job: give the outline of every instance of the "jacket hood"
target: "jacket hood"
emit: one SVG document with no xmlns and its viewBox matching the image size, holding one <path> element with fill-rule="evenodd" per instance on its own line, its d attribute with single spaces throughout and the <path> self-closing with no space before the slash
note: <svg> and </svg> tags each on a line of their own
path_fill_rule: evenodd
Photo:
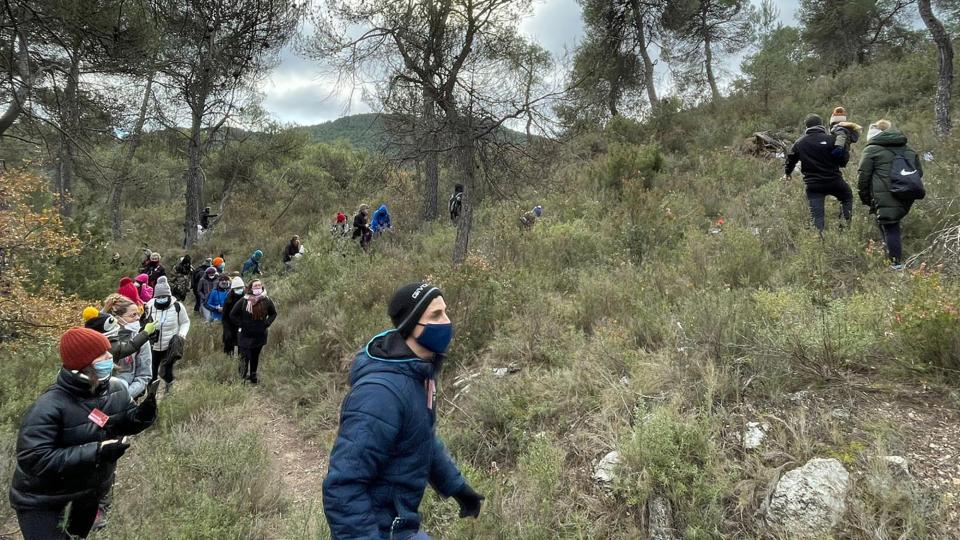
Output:
<svg viewBox="0 0 960 540">
<path fill-rule="evenodd" d="M 108 387 L 109 378 L 105 381 L 101 381 L 93 392 L 91 392 L 90 385 L 90 379 L 78 372 L 74 372 L 65 368 L 61 368 L 58 374 L 56 385 L 73 395 L 85 398 L 103 394 Z"/>
<path fill-rule="evenodd" d="M 263 254 L 261 250 L 257 250 L 252 253 L 251 258 L 255 260 L 259 260 L 261 258 Z"/>
<path fill-rule="evenodd" d="M 389 330 L 374 337 L 356 357 L 352 366 L 349 379 L 351 386 L 365 376 L 376 373 L 390 373 L 404 375 L 420 382 L 433 377 L 434 367 L 432 363 L 418 358 L 407 346 L 404 339 L 394 330 Z"/>
<path fill-rule="evenodd" d="M 878 134 L 869 140 L 868 145 L 889 146 L 903 146 L 907 144 L 907 138 L 898 130 L 892 127 Z"/>
<path fill-rule="evenodd" d="M 383 204 L 377 209 L 376 213 L 379 214 L 384 214 L 388 212 L 387 204 Z"/>
</svg>

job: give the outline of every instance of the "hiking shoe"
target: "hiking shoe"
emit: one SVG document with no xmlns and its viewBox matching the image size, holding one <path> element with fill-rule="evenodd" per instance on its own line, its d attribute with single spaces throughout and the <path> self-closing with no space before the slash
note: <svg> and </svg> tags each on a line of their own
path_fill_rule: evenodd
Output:
<svg viewBox="0 0 960 540">
<path fill-rule="evenodd" d="M 894 264 L 889 268 L 894 271 L 902 271 L 906 268 L 904 264 Z"/>
<path fill-rule="evenodd" d="M 93 530 L 99 530 L 105 528 L 107 525 L 107 520 L 106 516 L 107 512 L 105 508 L 99 507 L 97 511 L 96 517 L 94 523 L 92 527 Z"/>
<path fill-rule="evenodd" d="M 251 385 L 258 385 L 258 378 L 256 374 L 251 374 L 248 379 Z"/>
</svg>

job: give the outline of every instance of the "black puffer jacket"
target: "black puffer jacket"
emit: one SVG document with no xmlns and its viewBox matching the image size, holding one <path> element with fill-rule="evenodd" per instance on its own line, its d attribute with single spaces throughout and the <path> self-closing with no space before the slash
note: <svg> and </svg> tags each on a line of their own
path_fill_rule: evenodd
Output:
<svg viewBox="0 0 960 540">
<path fill-rule="evenodd" d="M 251 313 L 246 311 L 246 300 L 242 298 L 231 308 L 230 317 L 234 325 L 238 328 L 238 347 L 245 348 L 261 347 L 266 344 L 268 336 L 268 329 L 277 317 L 276 307 L 268 296 L 259 301 L 267 311 L 264 319 L 254 319 Z"/>
<path fill-rule="evenodd" d="M 785 166 L 785 175 L 790 176 L 799 161 L 805 185 L 829 184 L 837 180 L 843 180 L 840 169 L 846 166 L 850 159 L 849 151 L 845 149 L 839 157 L 832 154 L 835 144 L 835 136 L 827 132 L 823 126 L 814 126 L 806 130 L 804 135 L 795 142 L 787 155 Z"/>
<path fill-rule="evenodd" d="M 224 301 L 222 322 L 224 338 L 231 337 L 236 338 L 237 326 L 233 321 L 231 315 L 233 307 L 240 301 L 243 299 L 243 294 L 236 294 L 231 290 Z"/>
<path fill-rule="evenodd" d="M 148 399 L 138 406 L 132 401 L 123 383 L 111 379 L 91 392 L 88 380 L 66 369 L 61 369 L 56 383 L 40 396 L 25 414 L 17 439 L 17 461 L 9 497 L 11 506 L 17 510 L 62 508 L 67 502 L 78 499 L 97 500 L 108 491 L 113 481 L 116 462 L 102 460 L 98 452 L 100 442 L 138 433 L 152 425 L 156 418 L 156 400 Z M 88 418 L 95 407 L 111 417 L 102 429 Z"/>
</svg>

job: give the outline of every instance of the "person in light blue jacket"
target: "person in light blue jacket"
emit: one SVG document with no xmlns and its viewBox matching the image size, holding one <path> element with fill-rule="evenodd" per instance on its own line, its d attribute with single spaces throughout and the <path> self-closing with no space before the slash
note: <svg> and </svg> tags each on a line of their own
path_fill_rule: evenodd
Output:
<svg viewBox="0 0 960 540">
<path fill-rule="evenodd" d="M 351 388 L 342 405 L 339 431 L 331 453 L 328 474 L 323 485 L 324 511 L 334 540 L 367 539 L 419 540 L 429 538 L 420 528 L 419 506 L 428 482 L 442 497 L 453 497 L 460 505 L 460 517 L 478 517 L 484 497 L 472 489 L 459 471 L 435 430 L 436 378 L 454 332 L 440 290 L 427 283 L 414 283 L 397 290 L 388 311 L 396 328 L 375 336 L 355 358 L 350 375 Z"/>
</svg>

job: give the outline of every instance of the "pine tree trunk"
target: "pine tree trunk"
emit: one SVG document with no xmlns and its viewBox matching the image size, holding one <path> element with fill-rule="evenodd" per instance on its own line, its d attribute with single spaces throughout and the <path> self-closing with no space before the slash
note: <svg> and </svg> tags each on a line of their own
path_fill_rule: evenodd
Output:
<svg viewBox="0 0 960 540">
<path fill-rule="evenodd" d="M 476 187 L 476 165 L 474 151 L 474 142 L 472 130 L 468 120 L 454 123 L 458 140 L 457 148 L 458 160 L 462 183 L 464 187 L 461 212 L 457 222 L 457 232 L 453 255 L 453 264 L 458 265 L 465 261 L 469 248 L 469 242 L 472 226 Z"/>
<path fill-rule="evenodd" d="M 0 138 L 15 122 L 23 111 L 23 105 L 33 84 L 33 75 L 30 69 L 29 60 L 29 51 L 26 36 L 24 31 L 20 29 L 17 35 L 17 41 L 18 45 L 16 70 L 20 77 L 21 81 L 21 88 L 14 87 L 12 92 L 11 99 L 6 111 L 0 116 Z"/>
<path fill-rule="evenodd" d="M 75 147 L 73 138 L 77 136 L 79 131 L 79 105 L 77 96 L 79 80 L 79 52 L 74 49 L 63 95 L 56 171 L 55 175 L 61 215 L 68 217 L 73 215 L 74 209 L 72 194 L 75 172 Z"/>
<path fill-rule="evenodd" d="M 631 6 L 634 12 L 635 29 L 637 34 L 639 51 L 643 62 L 644 70 L 644 83 L 651 109 L 655 111 L 659 105 L 659 99 L 656 92 L 655 83 L 655 66 L 649 53 L 644 20 L 644 15 L 639 4 L 639 0 L 631 0 Z"/>
<path fill-rule="evenodd" d="M 953 79 L 953 68 L 954 52 L 951 38 L 941 22 L 937 19 L 932 10 L 930 0 L 919 0 L 919 9 L 921 17 L 937 45 L 938 51 L 939 74 L 935 108 L 936 120 L 936 129 L 938 136 L 942 138 L 949 135 L 952 128 L 950 116 Z"/>
<path fill-rule="evenodd" d="M 717 103 L 720 99 L 720 94 L 714 72 L 713 67 L 713 60 L 711 44 L 711 40 L 708 37 L 704 39 L 704 60 L 707 79 L 709 84 L 713 103 Z"/>
<path fill-rule="evenodd" d="M 185 219 L 184 223 L 185 231 L 184 248 L 190 248 L 198 241 L 198 231 L 199 217 L 203 192 L 203 180 L 201 168 L 202 148 L 201 134 L 202 120 L 199 114 L 193 113 L 191 130 L 187 148 L 188 166 L 185 175 L 186 188 L 185 193 Z"/>
<path fill-rule="evenodd" d="M 111 217 L 111 226 L 113 238 L 117 240 L 121 239 L 123 234 L 122 227 L 122 204 L 124 187 L 129 180 L 130 172 L 135 154 L 140 144 L 142 132 L 145 122 L 151 94 L 154 74 L 150 73 L 147 79 L 142 101 L 133 131 L 127 138 L 125 151 L 116 177 L 113 184 L 109 202 L 109 209 Z"/>
<path fill-rule="evenodd" d="M 436 114 L 432 98 L 428 92 L 423 91 L 423 112 L 424 146 L 423 151 L 427 152 L 424 158 L 425 171 L 423 189 L 423 203 L 422 216 L 423 220 L 428 222 L 436 220 L 438 216 L 438 205 L 439 189 L 436 120 Z"/>
</svg>

